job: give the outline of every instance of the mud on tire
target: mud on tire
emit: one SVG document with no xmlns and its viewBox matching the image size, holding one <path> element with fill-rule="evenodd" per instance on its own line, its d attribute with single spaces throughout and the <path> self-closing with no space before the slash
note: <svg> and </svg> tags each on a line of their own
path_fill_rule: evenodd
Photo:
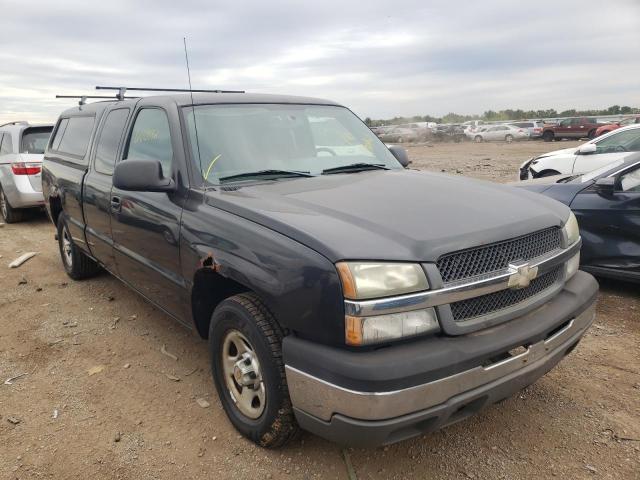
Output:
<svg viewBox="0 0 640 480">
<path fill-rule="evenodd" d="M 263 447 L 274 448 L 284 445 L 298 434 L 299 428 L 295 419 L 289 395 L 281 347 L 283 335 L 280 326 L 257 295 L 250 293 L 243 293 L 231 297 L 220 303 L 213 313 L 209 331 L 209 343 L 213 378 L 223 407 L 234 427 L 243 435 Z M 235 365 L 249 370 L 257 365 L 253 372 L 255 384 L 248 387 L 237 381 L 237 375 L 230 373 L 230 366 Z M 250 388 L 249 395 L 255 394 L 258 401 L 243 406 L 240 402 L 245 388 Z M 244 344 L 240 349 L 246 349 L 245 353 L 240 356 L 239 347 L 232 347 L 233 341 Z M 248 362 L 240 363 L 246 353 Z M 259 394 L 261 387 L 263 392 L 261 400 Z M 229 337 L 235 339 L 230 343 Z"/>
</svg>

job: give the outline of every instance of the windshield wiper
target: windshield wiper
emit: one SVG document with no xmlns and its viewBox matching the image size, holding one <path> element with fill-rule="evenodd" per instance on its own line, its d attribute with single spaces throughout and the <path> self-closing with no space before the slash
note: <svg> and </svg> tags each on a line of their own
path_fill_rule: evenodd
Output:
<svg viewBox="0 0 640 480">
<path fill-rule="evenodd" d="M 336 167 L 329 168 L 322 171 L 322 174 L 345 173 L 357 172 L 369 170 L 388 170 L 390 169 L 383 164 L 357 163 L 350 164 Z"/>
<path fill-rule="evenodd" d="M 267 169 L 251 172 L 246 172 L 222 177 L 218 179 L 220 182 L 239 179 L 250 178 L 273 177 L 273 178 L 282 177 L 313 177 L 309 172 L 272 169 Z"/>
</svg>

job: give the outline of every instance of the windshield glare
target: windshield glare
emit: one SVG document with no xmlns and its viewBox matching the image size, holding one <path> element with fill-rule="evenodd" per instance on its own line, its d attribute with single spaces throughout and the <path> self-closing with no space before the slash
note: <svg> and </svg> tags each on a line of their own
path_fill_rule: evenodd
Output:
<svg viewBox="0 0 640 480">
<path fill-rule="evenodd" d="M 205 105 L 184 108 L 192 150 L 192 156 L 206 183 L 215 185 L 219 183 L 220 178 L 243 173 L 265 170 L 281 170 L 302 172 L 318 175 L 327 169 L 358 163 L 367 163 L 381 165 L 393 169 L 402 169 L 401 165 L 390 152 L 362 122 L 346 108 L 333 106 L 267 104 L 263 105 L 243 104 L 239 105 Z"/>
</svg>

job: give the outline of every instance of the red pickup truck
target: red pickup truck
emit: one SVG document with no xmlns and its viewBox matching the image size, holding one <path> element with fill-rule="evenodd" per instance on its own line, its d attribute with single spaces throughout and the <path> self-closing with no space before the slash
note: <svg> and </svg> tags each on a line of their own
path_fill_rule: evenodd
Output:
<svg viewBox="0 0 640 480">
<path fill-rule="evenodd" d="M 578 139 L 586 137 L 591 139 L 595 137 L 596 130 L 603 124 L 597 122 L 595 118 L 580 117 L 561 120 L 556 124 L 543 126 L 542 138 L 548 142 L 555 140 L 560 140 L 564 138 L 569 138 Z"/>
</svg>

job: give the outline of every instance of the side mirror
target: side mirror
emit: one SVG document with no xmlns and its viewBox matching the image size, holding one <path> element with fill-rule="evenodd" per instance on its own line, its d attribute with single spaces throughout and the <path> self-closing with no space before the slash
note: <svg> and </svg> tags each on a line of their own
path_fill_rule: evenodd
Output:
<svg viewBox="0 0 640 480">
<path fill-rule="evenodd" d="M 595 153 L 597 149 L 597 146 L 593 143 L 588 143 L 583 145 L 578 149 L 578 153 L 582 155 Z"/>
<path fill-rule="evenodd" d="M 397 146 L 388 147 L 390 151 L 399 162 L 402 166 L 406 168 L 411 162 L 408 157 L 406 150 L 404 148 Z"/>
<path fill-rule="evenodd" d="M 615 190 L 616 179 L 613 177 L 603 177 L 596 180 L 595 185 L 595 189 L 597 193 L 603 196 L 608 197 L 612 196 L 614 194 Z"/>
<path fill-rule="evenodd" d="M 115 168 L 113 176 L 113 186 L 118 189 L 126 191 L 157 192 L 170 192 L 175 190 L 175 182 L 170 178 L 164 178 L 162 170 L 162 166 L 159 161 L 137 160 L 125 160 L 118 163 Z"/>
</svg>

